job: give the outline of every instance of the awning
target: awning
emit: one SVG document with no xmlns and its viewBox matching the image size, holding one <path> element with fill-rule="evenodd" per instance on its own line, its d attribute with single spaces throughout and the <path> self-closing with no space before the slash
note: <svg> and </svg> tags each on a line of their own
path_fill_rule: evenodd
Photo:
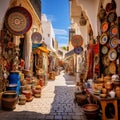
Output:
<svg viewBox="0 0 120 120">
<path fill-rule="evenodd" d="M 38 49 L 46 53 L 47 53 L 51 52 L 46 48 L 42 46 L 41 46 L 36 49 Z"/>
</svg>

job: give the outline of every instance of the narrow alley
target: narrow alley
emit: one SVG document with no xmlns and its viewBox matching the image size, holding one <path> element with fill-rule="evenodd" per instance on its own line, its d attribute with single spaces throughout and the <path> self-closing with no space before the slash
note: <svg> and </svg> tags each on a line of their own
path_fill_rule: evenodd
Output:
<svg viewBox="0 0 120 120">
<path fill-rule="evenodd" d="M 46 86 L 42 89 L 42 93 L 41 98 L 34 98 L 32 102 L 28 102 L 24 105 L 18 105 L 17 103 L 16 109 L 12 111 L 0 111 L 0 115 L 2 119 L 3 120 L 9 120 L 7 119 L 14 120 L 53 120 L 86 120 L 86 119 L 82 110 L 81 107 L 74 103 L 75 82 L 75 80 L 74 76 L 69 76 L 71 75 L 65 74 L 63 71 L 59 74 L 61 75 L 56 76 L 56 79 L 54 80 L 49 80 L 47 86 Z"/>
</svg>

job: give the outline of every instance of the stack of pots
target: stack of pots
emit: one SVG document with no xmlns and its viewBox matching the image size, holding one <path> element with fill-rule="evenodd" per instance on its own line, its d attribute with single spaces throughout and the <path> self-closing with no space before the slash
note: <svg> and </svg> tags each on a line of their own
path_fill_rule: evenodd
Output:
<svg viewBox="0 0 120 120">
<path fill-rule="evenodd" d="M 31 90 L 25 90 L 21 92 L 25 95 L 26 98 L 26 101 L 29 102 L 33 100 L 33 98 Z"/>
<path fill-rule="evenodd" d="M 39 98 L 41 97 L 41 87 L 42 86 L 38 85 L 37 86 L 32 89 L 32 90 L 34 97 Z"/>
<path fill-rule="evenodd" d="M 19 95 L 19 105 L 24 105 L 26 102 L 26 98 L 24 94 L 20 94 L 22 95 Z"/>
</svg>

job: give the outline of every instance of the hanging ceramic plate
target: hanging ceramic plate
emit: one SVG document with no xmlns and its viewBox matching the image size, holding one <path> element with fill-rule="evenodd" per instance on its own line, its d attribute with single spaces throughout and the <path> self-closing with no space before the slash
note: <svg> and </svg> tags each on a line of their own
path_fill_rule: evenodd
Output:
<svg viewBox="0 0 120 120">
<path fill-rule="evenodd" d="M 75 47 L 77 47 L 82 46 L 83 42 L 83 39 L 81 35 L 74 35 L 71 40 L 72 45 Z"/>
<path fill-rule="evenodd" d="M 34 32 L 33 34 L 32 32 L 31 40 L 32 38 L 32 43 L 37 44 L 35 43 L 40 43 L 42 39 L 42 35 L 38 32 Z"/>
<path fill-rule="evenodd" d="M 110 58 L 109 60 L 108 55 L 105 55 L 103 58 L 103 63 L 105 66 L 109 66 L 110 62 Z"/>
<path fill-rule="evenodd" d="M 107 18 L 109 22 L 114 22 L 116 20 L 117 16 L 115 12 L 111 12 L 109 13 Z"/>
<path fill-rule="evenodd" d="M 7 12 L 5 18 L 5 24 L 9 31 L 14 34 L 16 35 L 20 35 L 26 33 L 30 28 L 32 24 L 32 19 L 31 15 L 25 8 L 18 6 L 16 7 L 10 8 Z"/>
<path fill-rule="evenodd" d="M 107 31 L 109 26 L 108 22 L 103 22 L 101 25 L 101 30 L 102 32 L 106 32 Z"/>
<path fill-rule="evenodd" d="M 106 7 L 106 11 L 109 12 L 116 8 L 115 4 L 111 3 L 107 3 Z"/>
<path fill-rule="evenodd" d="M 103 33 L 100 38 L 100 44 L 102 44 L 103 45 L 107 43 L 108 39 L 108 37 L 106 33 Z"/>
<path fill-rule="evenodd" d="M 80 46 L 75 48 L 74 47 L 74 51 L 76 54 L 80 54 L 83 50 L 84 49 Z"/>
<path fill-rule="evenodd" d="M 109 41 L 110 47 L 115 48 L 118 46 L 118 38 L 115 37 L 113 38 Z"/>
<path fill-rule="evenodd" d="M 110 28 L 110 35 L 113 37 L 117 35 L 118 33 L 118 26 L 116 25 L 112 25 Z"/>
<path fill-rule="evenodd" d="M 117 56 L 117 51 L 114 49 L 110 49 L 108 53 L 108 58 L 109 56 L 110 61 L 112 61 L 116 60 Z"/>
<path fill-rule="evenodd" d="M 107 54 L 108 50 L 108 47 L 107 46 L 103 46 L 101 50 L 102 54 Z"/>
<path fill-rule="evenodd" d="M 109 66 L 109 71 L 111 74 L 115 74 L 116 72 L 116 64 L 113 62 L 111 62 Z"/>
<path fill-rule="evenodd" d="M 109 68 L 107 66 L 104 70 L 104 72 L 107 76 L 110 72 L 109 71 Z"/>
</svg>

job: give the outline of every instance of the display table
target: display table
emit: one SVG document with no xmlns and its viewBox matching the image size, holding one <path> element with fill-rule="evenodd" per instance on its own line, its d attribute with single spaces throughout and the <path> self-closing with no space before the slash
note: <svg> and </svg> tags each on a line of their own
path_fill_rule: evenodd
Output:
<svg viewBox="0 0 120 120">
<path fill-rule="evenodd" d="M 99 102 L 101 106 L 102 110 L 101 108 L 102 112 L 102 120 L 112 119 L 111 118 L 114 120 L 118 120 L 118 100 L 120 99 L 116 98 L 106 97 L 107 98 L 102 98 L 98 95 L 94 94 L 95 93 L 91 90 L 93 89 L 86 89 L 89 95 L 91 101 L 92 99 L 92 102 L 95 102 L 97 104 Z M 112 113 L 111 117 L 109 113 L 107 115 L 108 110 L 107 112 L 108 105 L 112 107 L 113 109 L 113 111 L 111 111 L 111 115 Z"/>
</svg>

